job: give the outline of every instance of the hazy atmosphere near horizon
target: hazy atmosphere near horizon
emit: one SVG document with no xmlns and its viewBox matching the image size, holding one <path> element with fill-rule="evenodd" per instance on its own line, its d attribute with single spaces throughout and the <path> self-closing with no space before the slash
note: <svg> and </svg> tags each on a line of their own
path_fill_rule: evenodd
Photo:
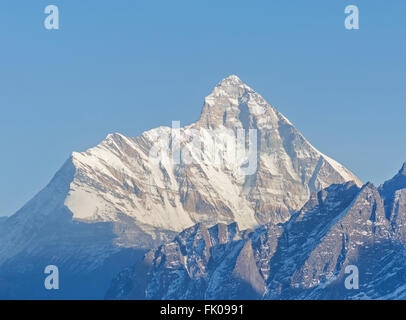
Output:
<svg viewBox="0 0 406 320">
<path fill-rule="evenodd" d="M 360 9 L 360 30 L 348 31 L 343 27 L 344 7 L 351 1 L 250 1 L 248 7 L 245 1 L 108 1 L 52 0 L 61 12 L 59 31 L 48 31 L 43 26 L 44 8 L 50 1 L 29 1 L 15 0 L 0 2 L 0 107 L 0 148 L 0 216 L 10 216 L 45 186 L 73 151 L 83 151 L 100 143 L 109 133 L 116 132 L 132 137 L 159 126 L 170 126 L 172 120 L 179 120 L 183 126 L 199 119 L 204 99 L 223 78 L 235 74 L 264 97 L 267 101 L 290 120 L 316 148 L 343 164 L 364 182 L 371 181 L 377 185 L 392 177 L 406 159 L 405 137 L 406 99 L 405 80 L 406 58 L 406 2 L 399 0 L 384 1 L 366 0 L 355 1 Z"/>
</svg>

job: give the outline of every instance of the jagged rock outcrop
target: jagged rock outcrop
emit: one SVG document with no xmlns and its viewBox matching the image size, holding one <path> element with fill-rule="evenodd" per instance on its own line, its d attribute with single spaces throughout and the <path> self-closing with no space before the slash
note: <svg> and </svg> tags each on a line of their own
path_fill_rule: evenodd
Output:
<svg viewBox="0 0 406 320">
<path fill-rule="evenodd" d="M 219 299 L 235 298 L 254 299 L 260 298 L 265 291 L 265 282 L 257 267 L 251 242 L 249 235 L 252 230 L 240 231 L 236 223 L 228 225 L 218 224 L 208 229 L 204 224 L 198 224 L 182 232 L 172 241 L 148 252 L 142 261 L 132 268 L 127 269 L 116 278 L 113 285 L 107 293 L 107 297 L 130 297 L 134 299 Z"/>
<path fill-rule="evenodd" d="M 312 195 L 308 202 L 285 224 L 266 224 L 254 230 L 242 233 L 226 232 L 225 240 L 220 243 L 210 230 L 236 230 L 236 225 L 219 225 L 208 230 L 201 226 L 195 226 L 181 233 L 175 240 L 152 251 L 143 262 L 145 269 L 143 276 L 147 280 L 143 286 L 135 285 L 134 280 L 138 278 L 136 266 L 115 278 L 106 296 L 110 299 L 245 299 L 249 298 L 262 299 L 404 299 L 406 295 L 406 244 L 404 234 L 404 222 L 406 217 L 405 194 L 406 189 L 405 172 L 402 168 L 399 174 L 378 189 L 370 182 L 360 188 L 353 182 L 332 185 Z M 359 271 L 359 288 L 350 290 L 344 286 L 347 266 L 356 266 Z M 197 268 L 204 271 L 197 274 L 191 271 Z M 192 259 L 198 250 L 200 259 Z M 133 288 L 137 288 L 137 295 L 133 295 Z M 391 206 L 385 206 L 390 198 Z M 169 287 L 161 286 L 169 282 Z"/>
</svg>

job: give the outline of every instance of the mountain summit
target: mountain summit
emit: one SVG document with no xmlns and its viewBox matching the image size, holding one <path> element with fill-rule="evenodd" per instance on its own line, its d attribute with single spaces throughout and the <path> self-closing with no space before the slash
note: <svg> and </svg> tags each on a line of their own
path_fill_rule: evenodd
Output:
<svg viewBox="0 0 406 320">
<path fill-rule="evenodd" d="M 191 156 L 193 161 L 178 164 L 162 159 L 158 162 L 149 162 L 151 150 L 159 145 L 158 151 L 174 145 L 173 128 L 163 127 L 151 130 L 136 138 L 128 138 L 119 134 L 111 135 L 98 146 L 83 153 L 74 153 L 72 161 L 76 174 L 64 204 L 72 211 L 74 217 L 95 221 L 118 221 L 123 215 L 128 217 L 147 233 L 152 229 L 178 231 L 199 222 L 211 224 L 222 222 L 238 222 L 241 228 L 250 228 L 269 221 L 276 223 L 286 221 L 292 212 L 300 208 L 312 193 L 333 184 L 353 180 L 361 186 L 359 179 L 340 164 L 315 149 L 286 118 L 267 103 L 261 96 L 235 76 L 230 76 L 220 82 L 206 99 L 199 122 L 179 129 L 178 133 L 182 159 Z M 235 132 L 243 129 L 246 135 L 251 128 L 257 139 L 255 159 L 255 170 L 249 175 L 242 174 L 235 158 L 228 159 L 227 142 L 235 140 Z M 200 146 L 214 136 L 213 144 L 206 148 Z M 220 163 L 211 160 L 218 155 L 224 161 Z M 197 136 L 199 143 L 190 143 Z M 211 148 L 215 149 L 215 155 L 210 154 Z M 161 137 L 168 137 L 166 142 Z"/>
<path fill-rule="evenodd" d="M 24 275 L 42 275 L 44 271 L 35 269 L 40 265 L 54 264 L 64 267 L 75 280 L 81 275 L 85 287 L 89 272 L 94 278 L 96 269 L 104 280 L 92 282 L 96 287 L 109 284 L 104 267 L 113 272 L 127 262 L 122 253 L 129 250 L 135 254 L 172 238 L 174 234 L 198 223 L 210 226 L 220 223 L 237 223 L 241 229 L 252 228 L 264 223 L 274 224 L 285 221 L 308 200 L 311 194 L 336 183 L 352 181 L 361 186 L 359 179 L 347 169 L 312 146 L 284 116 L 266 102 L 263 97 L 241 81 L 237 76 L 230 76 L 219 83 L 205 100 L 200 119 L 196 123 L 180 128 L 159 127 L 146 132 L 134 139 L 118 134 L 111 134 L 97 146 L 84 152 L 74 152 L 48 185 L 19 211 L 0 225 L 0 274 L 13 270 L 12 265 L 25 264 Z M 232 145 L 238 135 L 248 145 L 253 146 L 253 172 L 243 171 L 245 156 L 238 156 Z M 72 292 L 78 292 L 78 287 L 72 282 Z M 168 157 L 152 156 L 161 154 Z M 26 295 L 32 297 L 32 292 Z"/>
<path fill-rule="evenodd" d="M 216 86 L 211 94 L 205 98 L 205 102 L 199 122 L 202 125 L 211 128 L 217 128 L 223 126 L 231 128 L 260 128 L 264 129 L 269 128 L 273 119 L 278 116 L 287 121 L 287 119 L 282 116 L 265 101 L 263 97 L 254 90 L 244 83 L 236 75 L 231 75 L 223 80 Z"/>
</svg>

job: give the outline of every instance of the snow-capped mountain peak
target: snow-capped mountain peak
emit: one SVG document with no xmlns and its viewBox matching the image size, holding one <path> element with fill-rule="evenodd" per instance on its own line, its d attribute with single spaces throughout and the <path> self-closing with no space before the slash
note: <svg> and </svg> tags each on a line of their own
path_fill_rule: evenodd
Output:
<svg viewBox="0 0 406 320">
<path fill-rule="evenodd" d="M 149 248 L 171 238 L 174 234 L 198 223 L 210 226 L 220 223 L 227 224 L 236 222 L 242 230 L 256 227 L 264 223 L 275 224 L 286 221 L 309 199 L 310 195 L 332 184 L 353 180 L 360 185 L 358 178 L 340 164 L 315 149 L 282 114 L 268 104 L 265 99 L 235 76 L 230 76 L 219 83 L 205 100 L 200 119 L 196 123 L 180 128 L 160 127 L 150 130 L 135 138 L 130 138 L 118 133 L 110 134 L 97 146 L 84 152 L 74 152 L 45 188 L 14 215 L 0 225 L 0 264 L 30 257 L 36 261 L 40 258 L 49 263 L 68 264 L 80 255 L 82 259 L 79 265 L 69 266 L 78 270 L 94 270 L 104 265 L 109 257 L 128 248 L 141 249 Z M 242 154 L 229 147 L 228 142 L 235 142 L 241 129 L 245 130 Z M 246 155 L 252 151 L 253 157 L 248 157 L 251 171 L 244 171 Z M 180 150 L 178 162 L 174 156 Z M 251 133 L 257 138 L 251 142 Z"/>
<path fill-rule="evenodd" d="M 231 75 L 220 82 L 206 99 L 200 120 L 194 124 L 179 129 L 180 145 L 192 155 L 206 154 L 207 150 L 189 143 L 189 131 L 209 130 L 212 135 L 232 135 L 236 129 L 252 129 L 257 137 L 256 167 L 254 173 L 246 176 L 242 175 L 235 163 L 230 162 L 218 164 L 195 157 L 191 163 L 174 163 L 170 161 L 151 161 L 151 150 L 157 146 L 163 136 L 169 136 L 168 145 L 174 144 L 173 129 L 162 127 L 151 130 L 136 138 L 128 138 L 118 133 L 110 134 L 99 145 L 84 152 L 73 152 L 71 160 L 72 166 L 66 166 L 61 170 L 75 170 L 68 185 L 65 178 L 61 183 L 53 181 L 55 185 L 64 184 L 67 191 L 62 204 L 72 212 L 73 218 L 85 221 L 120 221 L 124 217 L 128 217 L 148 234 L 153 230 L 180 231 L 198 222 L 213 224 L 219 222 L 229 223 L 236 221 L 243 228 L 250 228 L 265 222 L 279 222 L 287 220 L 292 212 L 300 208 L 312 193 L 332 184 L 353 180 L 360 185 L 358 178 L 340 164 L 315 149 L 284 116 L 268 104 L 263 97 L 241 81 L 237 76 Z M 227 152 L 222 145 L 217 151 L 223 154 Z M 202 142 L 208 141 L 206 136 L 200 136 Z"/>
<path fill-rule="evenodd" d="M 255 128 L 267 123 L 272 118 L 276 120 L 277 116 L 274 109 L 267 103 L 261 95 L 244 83 L 237 76 L 233 75 L 222 80 L 214 89 L 211 94 L 206 97 L 205 102 L 199 122 L 203 126 L 209 128 L 217 128 L 221 126 L 225 126 L 233 129 L 238 128 Z"/>
</svg>

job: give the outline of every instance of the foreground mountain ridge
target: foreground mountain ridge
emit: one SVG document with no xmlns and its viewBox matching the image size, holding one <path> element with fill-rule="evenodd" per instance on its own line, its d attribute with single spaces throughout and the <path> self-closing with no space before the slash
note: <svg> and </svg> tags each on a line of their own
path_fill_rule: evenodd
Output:
<svg viewBox="0 0 406 320">
<path fill-rule="evenodd" d="M 406 194 L 406 163 L 396 176 L 378 188 L 369 182 L 360 188 L 353 182 L 333 185 L 312 195 L 308 202 L 285 224 L 266 224 L 254 230 L 240 231 L 236 223 L 227 225 L 219 224 L 210 228 L 199 224 L 182 232 L 172 241 L 148 252 L 142 261 L 123 271 L 115 277 L 106 295 L 107 299 L 406 299 L 406 293 Z M 345 288 L 346 267 L 354 265 L 359 269 L 359 288 L 350 290 Z"/>
</svg>

